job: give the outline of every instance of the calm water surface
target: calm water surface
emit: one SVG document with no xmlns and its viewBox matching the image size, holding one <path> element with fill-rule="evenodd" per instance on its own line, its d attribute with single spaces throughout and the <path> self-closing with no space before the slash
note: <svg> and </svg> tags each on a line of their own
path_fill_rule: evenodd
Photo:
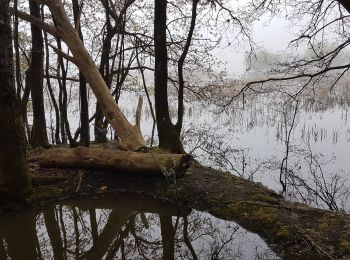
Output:
<svg viewBox="0 0 350 260">
<path fill-rule="evenodd" d="M 73 200 L 50 206 L 7 215 L 0 218 L 0 259 L 24 260 L 39 259 L 89 259 L 93 260 L 102 259 L 229 259 L 279 259 L 259 236 L 244 229 L 234 222 L 225 221 L 214 217 L 207 213 L 189 209 L 179 209 L 175 206 L 157 200 L 124 195 L 120 197 L 109 197 Z"/>
<path fill-rule="evenodd" d="M 187 151 L 193 154 L 201 163 L 232 172 L 234 174 L 262 183 L 277 192 L 283 190 L 279 180 L 281 169 L 281 163 L 286 154 L 287 131 L 291 128 L 294 108 L 292 104 L 284 103 L 283 98 L 274 93 L 263 95 L 255 95 L 247 98 L 244 107 L 239 100 L 227 108 L 225 112 L 218 114 L 218 107 L 210 103 L 194 101 L 186 102 L 183 130 L 183 142 Z M 313 206 L 329 209 L 328 203 L 336 204 L 336 209 L 350 211 L 350 151 L 349 147 L 350 137 L 350 128 L 348 120 L 348 113 L 350 105 L 350 92 L 341 95 L 322 98 L 313 102 L 301 102 L 294 123 L 289 140 L 289 153 L 286 171 L 287 191 L 284 195 L 290 200 L 303 202 Z M 138 95 L 133 93 L 124 92 L 120 102 L 120 106 L 126 116 L 133 122 L 137 103 Z M 142 131 L 149 144 L 151 139 L 153 122 L 148 104 L 144 102 L 141 124 Z M 70 105 L 69 119 L 73 134 L 79 124 L 79 105 L 72 97 Z M 54 122 L 54 114 L 47 113 L 47 122 Z M 94 101 L 92 97 L 90 101 L 91 115 L 94 109 Z M 176 122 L 175 102 L 172 111 L 172 116 Z M 113 131 L 109 128 L 108 137 L 113 139 Z M 93 121 L 90 127 L 93 138 Z M 157 143 L 155 131 L 155 140 L 153 144 Z"/>
</svg>

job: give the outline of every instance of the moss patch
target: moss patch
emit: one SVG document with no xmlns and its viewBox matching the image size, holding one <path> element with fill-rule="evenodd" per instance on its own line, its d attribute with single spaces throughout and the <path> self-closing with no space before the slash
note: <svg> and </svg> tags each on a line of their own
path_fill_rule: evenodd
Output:
<svg viewBox="0 0 350 260">
<path fill-rule="evenodd" d="M 64 190 L 55 186 L 49 185 L 51 186 L 44 185 L 40 185 L 42 186 L 35 187 L 31 196 L 28 198 L 30 202 L 34 202 L 51 200 L 56 199 L 63 195 L 64 194 Z"/>
</svg>

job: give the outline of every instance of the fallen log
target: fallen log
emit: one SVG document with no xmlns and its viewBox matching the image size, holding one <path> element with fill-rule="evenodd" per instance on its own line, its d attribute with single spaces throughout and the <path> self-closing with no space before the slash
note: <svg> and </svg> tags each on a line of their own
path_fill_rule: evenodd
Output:
<svg viewBox="0 0 350 260">
<path fill-rule="evenodd" d="M 183 175 L 188 167 L 190 156 L 183 154 L 161 154 L 121 151 L 99 148 L 91 148 L 80 147 L 76 148 L 58 148 L 46 150 L 43 154 L 39 156 L 38 161 L 40 167 L 49 168 L 65 168 L 88 169 L 103 170 L 114 171 L 124 173 L 134 173 L 156 175 L 163 175 L 167 176 L 174 175 Z"/>
</svg>

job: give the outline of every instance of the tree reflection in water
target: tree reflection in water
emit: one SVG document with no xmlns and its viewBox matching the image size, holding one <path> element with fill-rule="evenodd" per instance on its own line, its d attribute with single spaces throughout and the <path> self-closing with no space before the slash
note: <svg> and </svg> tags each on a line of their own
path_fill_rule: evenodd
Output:
<svg viewBox="0 0 350 260">
<path fill-rule="evenodd" d="M 0 231 L 0 259 L 20 260 L 25 259 L 53 259 L 57 260 L 74 259 L 89 259 L 93 260 L 102 259 L 163 259 L 167 260 L 178 259 L 279 259 L 258 235 L 248 232 L 234 222 L 224 221 L 216 218 L 207 213 L 186 209 L 182 209 L 155 199 L 133 198 L 129 196 L 122 198 L 115 198 L 81 199 L 45 208 L 28 210 L 20 213 L 7 215 L 1 218 Z"/>
</svg>

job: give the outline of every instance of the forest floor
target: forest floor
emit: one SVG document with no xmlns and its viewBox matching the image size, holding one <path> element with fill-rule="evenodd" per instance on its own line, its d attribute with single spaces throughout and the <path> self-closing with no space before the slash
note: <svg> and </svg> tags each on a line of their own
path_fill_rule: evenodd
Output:
<svg viewBox="0 0 350 260">
<path fill-rule="evenodd" d="M 4 212 L 15 209 L 22 210 L 27 207 L 32 207 L 74 197 L 86 197 L 109 193 L 118 194 L 130 192 L 175 203 L 181 207 L 188 207 L 202 211 L 206 211 L 219 218 L 234 221 L 246 229 L 261 236 L 273 250 L 284 259 L 350 259 L 350 215 L 313 208 L 303 204 L 288 202 L 281 196 L 261 184 L 252 182 L 225 172 L 202 166 L 193 160 L 184 177 L 179 178 L 169 177 L 145 176 L 137 174 L 128 174 L 100 171 L 61 169 L 50 169 L 40 168 L 34 160 L 29 159 L 33 187 L 31 196 L 23 203 L 14 202 L 0 195 L 0 211 Z M 37 151 L 34 156 L 41 151 Z"/>
</svg>

